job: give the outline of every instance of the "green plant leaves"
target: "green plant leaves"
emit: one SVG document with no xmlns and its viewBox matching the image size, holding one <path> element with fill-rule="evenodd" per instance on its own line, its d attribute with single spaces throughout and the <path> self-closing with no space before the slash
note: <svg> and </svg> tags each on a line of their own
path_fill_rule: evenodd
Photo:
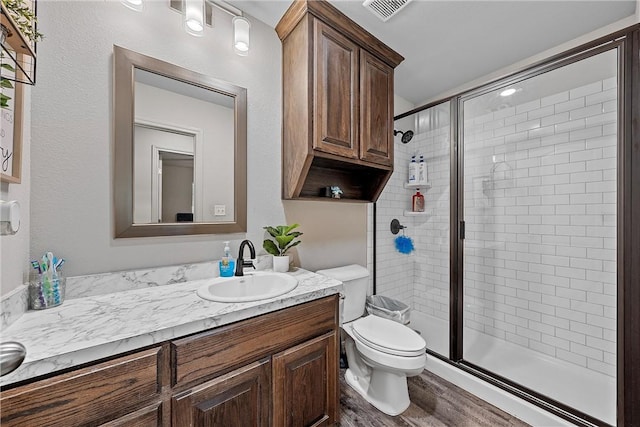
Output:
<svg viewBox="0 0 640 427">
<path fill-rule="evenodd" d="M 12 98 L 8 96 L 0 93 L 0 108 L 7 108 L 9 107 L 9 103 L 7 102 Z"/>
<path fill-rule="evenodd" d="M 279 256 L 280 252 L 273 241 L 271 240 L 266 239 L 263 243 L 263 247 L 267 253 L 268 253 L 275 256 Z"/>
<path fill-rule="evenodd" d="M 36 42 L 43 39 L 43 35 L 35 29 L 35 24 L 37 21 L 37 17 L 33 10 L 22 0 L 2 0 L 2 2 L 21 32 L 32 42 Z"/>
<path fill-rule="evenodd" d="M 301 241 L 293 241 L 304 233 L 300 232 L 294 232 L 292 231 L 300 225 L 296 223 L 297 224 L 289 225 L 269 226 L 263 227 L 275 241 L 267 239 L 263 241 L 263 248 L 269 253 L 276 256 L 282 256 L 290 249 L 301 243 Z"/>
<path fill-rule="evenodd" d="M 294 224 L 289 226 L 279 226 L 284 228 L 283 233 L 284 234 L 288 234 L 294 229 L 298 227 L 300 225 L 297 223 Z"/>
<path fill-rule="evenodd" d="M 8 63 L 2 63 L 1 65 L 0 63 L 0 67 L 12 72 L 15 72 L 15 68 L 11 65 Z"/>
</svg>

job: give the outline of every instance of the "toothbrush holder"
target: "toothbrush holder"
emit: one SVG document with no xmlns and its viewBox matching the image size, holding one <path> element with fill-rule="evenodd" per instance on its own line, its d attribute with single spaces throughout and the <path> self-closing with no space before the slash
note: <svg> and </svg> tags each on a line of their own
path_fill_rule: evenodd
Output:
<svg viewBox="0 0 640 427">
<path fill-rule="evenodd" d="M 50 276 L 46 273 L 32 275 L 29 282 L 29 308 L 35 310 L 50 308 L 60 305 L 64 301 L 66 285 L 66 279 L 59 271 L 55 274 Z"/>
</svg>

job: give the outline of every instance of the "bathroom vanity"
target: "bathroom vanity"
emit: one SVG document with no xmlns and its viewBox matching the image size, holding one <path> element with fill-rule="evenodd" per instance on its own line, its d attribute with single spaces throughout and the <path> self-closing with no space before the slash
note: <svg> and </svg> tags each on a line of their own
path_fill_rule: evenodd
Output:
<svg viewBox="0 0 640 427">
<path fill-rule="evenodd" d="M 165 316 L 177 316 L 166 324 L 174 324 L 163 331 L 143 332 L 152 323 L 136 312 L 130 320 L 135 330 L 132 337 L 73 351 L 80 344 L 72 339 L 51 351 L 49 363 L 37 352 L 29 359 L 29 341 L 25 366 L 3 378 L 1 425 L 5 426 L 30 425 L 66 426 L 73 425 L 141 426 L 234 425 L 333 425 L 338 419 L 338 307 L 340 282 L 303 271 L 298 277 L 300 284 L 295 290 L 276 299 L 234 304 L 215 303 L 198 298 L 193 291 L 205 281 L 199 281 L 163 286 L 161 291 L 168 295 L 175 287 L 177 307 L 182 305 L 180 291 L 188 292 L 193 308 L 190 312 L 178 313 L 167 308 Z M 41 317 L 36 321 L 46 321 L 49 313 L 60 318 L 79 316 L 73 312 L 83 302 L 90 304 L 110 298 L 112 294 L 67 301 L 59 308 L 38 312 L 27 312 L 23 317 Z M 76 326 L 76 330 L 84 330 L 87 340 L 92 333 L 99 334 L 104 321 L 114 321 L 106 309 L 103 319 L 96 319 L 90 324 Z M 32 318 L 21 323 L 22 318 L 3 333 L 3 340 L 13 332 L 29 332 Z M 151 295 L 152 291 L 139 290 L 118 293 L 122 299 L 127 292 L 135 300 Z M 63 358 L 72 366 L 47 375 L 45 367 L 61 366 Z M 197 320 L 199 308 L 210 312 L 210 318 Z M 152 302 L 146 316 L 155 317 L 158 306 Z M 103 357 L 112 344 L 121 349 Z M 138 345 L 149 338 L 148 334 L 155 343 L 145 346 Z M 218 327 L 206 327 L 206 320 L 213 320 Z M 125 309 L 115 315 L 127 315 Z M 81 363 L 91 353 L 90 361 Z"/>
</svg>

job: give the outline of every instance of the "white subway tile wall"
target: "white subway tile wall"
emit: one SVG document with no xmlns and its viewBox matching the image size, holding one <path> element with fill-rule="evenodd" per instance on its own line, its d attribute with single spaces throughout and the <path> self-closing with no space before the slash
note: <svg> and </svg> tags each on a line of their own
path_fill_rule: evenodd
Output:
<svg viewBox="0 0 640 427">
<path fill-rule="evenodd" d="M 377 293 L 401 300 L 415 310 L 449 321 L 449 236 L 450 184 L 450 148 L 449 103 L 445 104 L 419 113 L 411 118 L 411 128 L 415 130 L 414 138 L 407 144 L 396 143 L 394 172 L 377 203 Z M 412 155 L 423 155 L 427 164 L 427 172 L 430 188 L 419 188 L 425 199 L 425 215 L 414 216 L 403 213 L 411 210 L 411 202 L 415 189 L 405 188 L 404 184 L 408 181 L 408 165 Z M 395 236 L 390 233 L 390 221 L 395 218 L 407 227 L 403 233 L 413 240 L 415 250 L 409 255 L 399 253 L 395 247 Z M 448 334 L 448 330 L 443 330 L 443 334 Z M 400 126 L 404 123 L 395 123 Z"/>
<path fill-rule="evenodd" d="M 408 144 L 395 143 L 395 152 L 394 171 L 389 181 L 385 187 L 376 204 L 377 217 L 376 222 L 376 290 L 378 294 L 398 299 L 413 308 L 413 285 L 415 281 L 414 260 L 416 256 L 415 252 L 408 255 L 399 253 L 395 247 L 395 236 L 390 232 L 390 224 L 393 219 L 398 219 L 402 225 L 406 226 L 404 233 L 415 241 L 416 236 L 413 218 L 404 216 L 402 211 L 410 209 L 411 203 L 411 191 L 404 188 L 404 184 L 408 179 L 408 164 L 413 153 L 413 140 Z M 395 137 L 397 142 L 400 137 Z"/>
<path fill-rule="evenodd" d="M 465 167 L 464 194 L 466 230 L 464 269 L 465 287 L 465 326 L 593 370 L 615 377 L 616 325 L 616 81 L 614 77 L 478 117 L 464 119 Z M 433 298 L 419 293 L 416 288 L 414 307 L 433 306 L 434 302 L 420 302 L 422 297 Z M 425 246 L 433 244 L 428 238 Z"/>
</svg>

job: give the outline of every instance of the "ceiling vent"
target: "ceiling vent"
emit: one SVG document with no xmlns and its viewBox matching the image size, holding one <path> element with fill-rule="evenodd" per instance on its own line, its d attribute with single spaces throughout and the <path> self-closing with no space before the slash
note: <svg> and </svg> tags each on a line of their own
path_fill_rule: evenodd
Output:
<svg viewBox="0 0 640 427">
<path fill-rule="evenodd" d="M 372 12 L 376 16 L 384 22 L 388 21 L 390 18 L 396 14 L 412 0 L 366 0 L 363 2 L 363 6 Z"/>
</svg>

